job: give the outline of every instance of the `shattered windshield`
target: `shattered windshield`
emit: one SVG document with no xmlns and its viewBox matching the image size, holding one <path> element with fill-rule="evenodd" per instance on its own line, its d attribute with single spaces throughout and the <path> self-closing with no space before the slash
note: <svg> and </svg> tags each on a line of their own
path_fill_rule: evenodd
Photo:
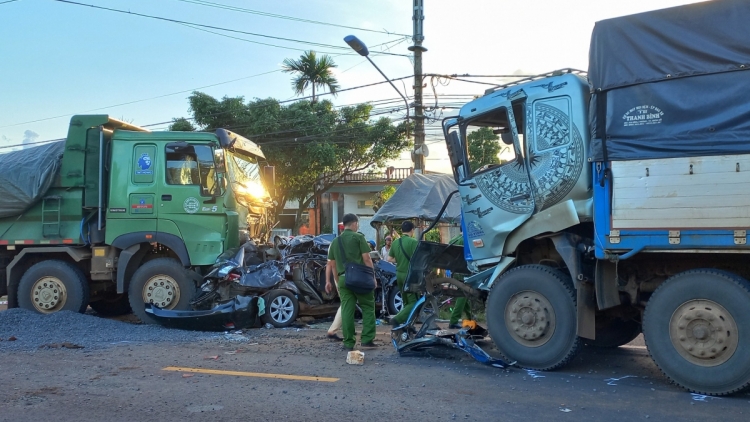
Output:
<svg viewBox="0 0 750 422">
<path fill-rule="evenodd" d="M 233 152 L 227 152 L 227 167 L 229 176 L 229 180 L 238 202 L 246 206 L 250 203 L 261 203 L 270 197 L 261 181 L 260 174 L 260 168 L 256 158 Z"/>
</svg>

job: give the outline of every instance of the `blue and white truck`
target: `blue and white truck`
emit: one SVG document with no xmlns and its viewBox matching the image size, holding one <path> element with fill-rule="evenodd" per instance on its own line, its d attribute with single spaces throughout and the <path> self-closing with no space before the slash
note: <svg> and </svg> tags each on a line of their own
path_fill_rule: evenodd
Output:
<svg viewBox="0 0 750 422">
<path fill-rule="evenodd" d="M 486 91 L 485 95 L 463 106 L 458 115 L 442 121 L 448 149 L 462 203 L 465 253 L 472 275 L 466 283 L 487 291 L 487 323 L 492 339 L 505 357 L 527 368 L 550 370 L 567 364 L 585 342 L 608 348 L 626 344 L 643 332 L 650 355 L 666 376 L 689 391 L 713 395 L 731 394 L 750 386 L 750 203 L 750 29 L 750 1 L 717 0 L 606 20 L 596 24 L 592 35 L 588 73 L 567 69 L 518 81 Z M 480 128 L 491 128 L 505 149 L 506 163 L 472 169 L 469 165 L 469 134 Z"/>
</svg>

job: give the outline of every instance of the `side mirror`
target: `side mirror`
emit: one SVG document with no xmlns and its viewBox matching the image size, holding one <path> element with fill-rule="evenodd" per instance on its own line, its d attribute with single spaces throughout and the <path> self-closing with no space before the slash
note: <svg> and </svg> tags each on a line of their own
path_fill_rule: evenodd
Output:
<svg viewBox="0 0 750 422">
<path fill-rule="evenodd" d="M 269 193 L 275 193 L 275 187 L 276 183 L 275 178 L 275 166 L 263 166 L 263 181 L 266 187 L 266 188 Z"/>
<path fill-rule="evenodd" d="M 226 173 L 225 150 L 218 148 L 214 150 L 214 157 L 215 171 L 221 174 Z"/>
<path fill-rule="evenodd" d="M 446 144 L 450 161 L 453 168 L 459 167 L 464 165 L 464 161 L 459 137 L 457 131 L 453 131 L 448 134 L 448 136 L 446 140 Z"/>
</svg>

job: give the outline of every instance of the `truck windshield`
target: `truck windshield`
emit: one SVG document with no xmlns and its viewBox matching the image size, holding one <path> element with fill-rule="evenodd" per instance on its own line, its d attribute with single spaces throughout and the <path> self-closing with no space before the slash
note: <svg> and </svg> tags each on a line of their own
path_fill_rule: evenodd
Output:
<svg viewBox="0 0 750 422">
<path fill-rule="evenodd" d="M 516 114 L 516 125 L 518 129 L 518 137 L 520 145 L 514 146 L 513 137 L 511 133 L 507 109 L 502 107 L 470 121 L 461 128 L 462 143 L 466 146 L 466 152 L 468 159 L 468 174 L 480 173 L 506 163 L 514 162 L 523 154 L 524 146 L 524 137 L 522 121 L 519 121 L 523 114 Z"/>
<path fill-rule="evenodd" d="M 237 201 L 247 207 L 250 203 L 261 203 L 268 199 L 269 196 L 261 181 L 260 174 L 260 168 L 256 158 L 235 152 L 231 152 L 227 151 L 227 168 L 230 181 Z"/>
</svg>

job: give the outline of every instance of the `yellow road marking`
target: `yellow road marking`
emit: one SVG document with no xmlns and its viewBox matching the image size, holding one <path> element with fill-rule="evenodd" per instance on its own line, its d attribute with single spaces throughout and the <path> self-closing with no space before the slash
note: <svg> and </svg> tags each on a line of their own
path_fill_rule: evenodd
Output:
<svg viewBox="0 0 750 422">
<path fill-rule="evenodd" d="M 316 377 L 279 374 L 233 371 L 206 369 L 198 368 L 176 367 L 171 366 L 163 368 L 163 370 L 168 371 L 211 374 L 218 375 L 226 375 L 252 377 L 280 379 L 325 382 L 335 382 L 339 380 L 339 378 Z"/>
</svg>

